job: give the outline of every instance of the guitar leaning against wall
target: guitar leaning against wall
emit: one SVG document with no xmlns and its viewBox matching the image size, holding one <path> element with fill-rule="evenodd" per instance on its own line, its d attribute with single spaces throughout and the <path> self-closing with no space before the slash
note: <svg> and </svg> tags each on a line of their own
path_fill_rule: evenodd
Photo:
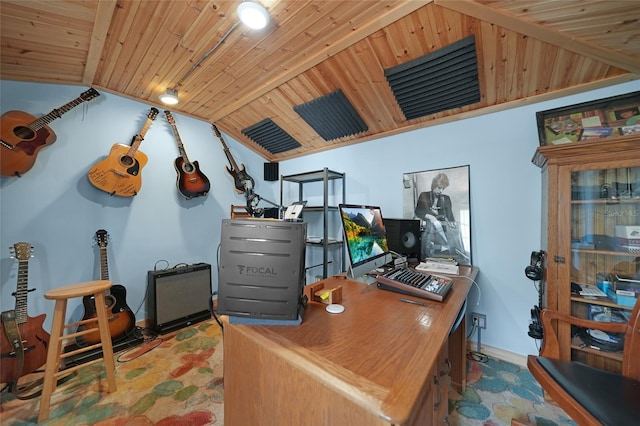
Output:
<svg viewBox="0 0 640 426">
<path fill-rule="evenodd" d="M 151 108 L 149 112 L 145 123 L 139 133 L 133 137 L 132 145 L 128 146 L 123 144 L 114 144 L 108 156 L 94 165 L 88 173 L 89 180 L 95 187 L 112 195 L 127 197 L 136 196 L 139 192 L 142 185 L 140 171 L 146 164 L 148 160 L 147 156 L 139 150 L 139 147 L 158 112 L 157 108 Z"/>
<path fill-rule="evenodd" d="M 124 286 L 115 283 L 111 288 L 105 292 L 105 300 L 107 304 L 108 318 L 109 328 L 112 341 L 116 341 L 124 337 L 134 330 L 135 326 L 135 316 L 127 304 L 126 299 L 126 290 Z M 95 238 L 100 251 L 101 275 L 101 280 L 109 280 L 107 253 L 107 246 L 109 237 L 107 231 L 101 229 L 96 232 Z M 97 331 L 80 336 L 76 339 L 76 343 L 80 346 L 92 345 L 101 341 L 100 335 L 96 324 L 93 323 L 89 326 L 80 326 L 79 330 L 93 328 Z M 83 299 L 84 313 L 83 320 L 97 318 L 94 296 L 85 296 Z"/>
<path fill-rule="evenodd" d="M 200 171 L 198 160 L 191 162 L 188 158 L 184 147 L 176 126 L 175 121 L 170 111 L 165 111 L 166 118 L 174 133 L 177 143 L 180 155 L 174 162 L 174 166 L 177 173 L 177 187 L 180 193 L 187 199 L 195 197 L 205 196 L 210 190 L 210 182 L 206 175 Z"/>
<path fill-rule="evenodd" d="M 13 110 L 5 112 L 0 119 L 1 146 L 0 151 L 0 176 L 20 176 L 32 168 L 41 149 L 56 142 L 56 135 L 48 125 L 50 123 L 83 102 L 89 101 L 100 95 L 95 89 L 91 88 L 74 100 L 50 112 L 43 117 L 37 118 L 25 112 Z"/>
<path fill-rule="evenodd" d="M 42 314 L 36 317 L 29 317 L 27 303 L 28 283 L 28 261 L 32 254 L 32 248 L 30 244 L 25 242 L 20 242 L 13 245 L 14 255 L 18 261 L 17 284 L 15 310 L 2 312 L 2 330 L 0 330 L 0 382 L 5 383 L 15 382 L 22 376 L 33 372 L 45 364 L 50 335 L 42 328 L 46 315 Z"/>
</svg>

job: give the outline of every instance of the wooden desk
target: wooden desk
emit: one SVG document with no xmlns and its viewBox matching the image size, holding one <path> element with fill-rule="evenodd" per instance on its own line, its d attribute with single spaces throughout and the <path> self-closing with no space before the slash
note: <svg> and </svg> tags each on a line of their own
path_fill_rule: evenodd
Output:
<svg viewBox="0 0 640 426">
<path fill-rule="evenodd" d="M 267 425 L 430 425 L 445 419 L 447 415 L 447 358 L 451 350 L 453 380 L 464 386 L 466 369 L 464 320 L 456 332 L 449 336 L 450 330 L 477 274 L 477 268 L 461 267 L 461 277 L 456 277 L 454 286 L 443 303 L 414 298 L 427 304 L 423 306 L 400 302 L 403 295 L 342 278 L 329 278 L 324 281 L 326 289 L 341 285 L 345 312 L 336 315 L 326 312 L 324 303 L 310 303 L 305 313 L 302 324 L 297 326 L 263 326 L 230 324 L 224 318 L 224 422 L 226 426 Z M 462 338 L 462 342 L 448 342 Z"/>
</svg>

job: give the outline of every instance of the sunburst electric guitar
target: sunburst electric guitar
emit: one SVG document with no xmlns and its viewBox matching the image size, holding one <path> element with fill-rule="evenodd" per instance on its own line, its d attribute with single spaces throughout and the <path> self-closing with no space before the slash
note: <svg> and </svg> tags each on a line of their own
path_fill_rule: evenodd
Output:
<svg viewBox="0 0 640 426">
<path fill-rule="evenodd" d="M 56 135 L 48 124 L 82 103 L 93 99 L 100 95 L 95 89 L 91 88 L 74 100 L 50 112 L 43 117 L 37 118 L 25 112 L 15 110 L 5 112 L 0 119 L 1 146 L 0 151 L 0 176 L 20 176 L 32 168 L 41 149 L 56 142 Z"/>
<path fill-rule="evenodd" d="M 135 327 L 135 316 L 127 304 L 126 299 L 126 290 L 124 286 L 115 283 L 105 294 L 105 300 L 107 304 L 109 328 L 112 340 L 116 341 L 128 335 Z M 107 231 L 101 229 L 96 232 L 95 238 L 100 251 L 101 271 L 101 280 L 109 280 L 107 253 L 107 246 L 109 237 Z M 79 336 L 76 340 L 80 347 L 97 343 L 101 340 L 99 332 L 97 328 L 97 324 L 92 323 L 92 325 L 85 328 L 96 328 L 95 332 L 90 333 Z M 97 318 L 95 300 L 93 296 L 87 296 L 83 297 L 84 313 L 83 320 L 93 318 Z M 85 326 L 80 326 L 79 330 L 83 330 Z"/>
<path fill-rule="evenodd" d="M 122 144 L 114 144 L 108 156 L 94 165 L 90 170 L 88 174 L 89 181 L 97 188 L 111 194 L 126 197 L 136 196 L 139 192 L 142 184 L 140 171 L 146 164 L 148 160 L 147 156 L 138 149 L 153 121 L 156 117 L 158 113 L 158 109 L 152 107 L 149 112 L 145 123 L 139 133 L 133 137 L 133 143 L 129 146 Z"/>
<path fill-rule="evenodd" d="M 2 329 L 0 333 L 0 348 L 1 352 L 0 365 L 0 382 L 7 383 L 16 381 L 23 375 L 31 373 L 45 364 L 50 335 L 42 328 L 46 315 L 42 314 L 36 317 L 29 317 L 27 306 L 28 280 L 28 261 L 32 254 L 32 248 L 30 244 L 25 242 L 20 242 L 13 245 L 13 253 L 18 261 L 17 284 L 15 310 L 2 312 Z"/>
<path fill-rule="evenodd" d="M 255 183 L 253 179 L 245 170 L 244 163 L 239 168 L 236 163 L 220 132 L 213 123 L 211 124 L 213 132 L 220 141 L 223 147 L 226 156 L 232 168 L 226 167 L 227 172 L 233 177 L 235 191 L 241 194 L 253 190 Z"/>
<path fill-rule="evenodd" d="M 180 155 L 174 162 L 175 169 L 177 173 L 177 187 L 179 191 L 185 198 L 189 199 L 196 197 L 204 196 L 210 191 L 210 181 L 200 170 L 198 161 L 191 162 L 188 158 L 176 126 L 175 121 L 170 111 L 165 111 L 166 118 L 174 133 L 177 143 Z"/>
</svg>

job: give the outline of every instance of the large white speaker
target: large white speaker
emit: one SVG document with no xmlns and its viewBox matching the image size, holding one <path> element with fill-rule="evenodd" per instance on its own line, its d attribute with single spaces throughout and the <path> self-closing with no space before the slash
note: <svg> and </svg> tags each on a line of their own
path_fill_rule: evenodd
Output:
<svg viewBox="0 0 640 426">
<path fill-rule="evenodd" d="M 204 263 L 201 263 L 158 271 L 148 271 L 148 290 L 146 308 L 150 327 L 163 334 L 176 330 L 207 319 L 211 319 L 210 304 L 212 291 L 211 278 L 211 265 Z"/>
</svg>

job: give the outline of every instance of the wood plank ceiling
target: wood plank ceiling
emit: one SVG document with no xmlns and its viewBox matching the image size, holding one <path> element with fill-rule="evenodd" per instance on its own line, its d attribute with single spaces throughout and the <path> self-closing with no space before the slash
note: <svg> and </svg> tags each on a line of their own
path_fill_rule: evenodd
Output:
<svg viewBox="0 0 640 426">
<path fill-rule="evenodd" d="M 206 55 L 237 22 L 236 8 L 240 0 L 135 1 L 131 0 L 2 0 L 0 5 L 1 47 L 1 79 L 91 86 L 165 109 L 157 96 L 178 83 L 180 102 L 170 110 L 210 122 L 269 161 L 278 161 L 411 130 L 640 78 L 640 1 L 582 0 L 435 0 L 431 1 L 317 0 L 260 0 L 270 13 L 271 21 L 267 28 L 257 32 L 239 24 L 213 53 Z M 385 69 L 419 58 L 474 35 L 480 99 L 473 104 L 407 120 L 385 78 Z M 366 132 L 326 141 L 292 108 L 330 93 L 340 88 L 367 126 Z M 242 130 L 268 118 L 298 142 L 301 147 L 274 154 L 243 134 Z"/>
</svg>

